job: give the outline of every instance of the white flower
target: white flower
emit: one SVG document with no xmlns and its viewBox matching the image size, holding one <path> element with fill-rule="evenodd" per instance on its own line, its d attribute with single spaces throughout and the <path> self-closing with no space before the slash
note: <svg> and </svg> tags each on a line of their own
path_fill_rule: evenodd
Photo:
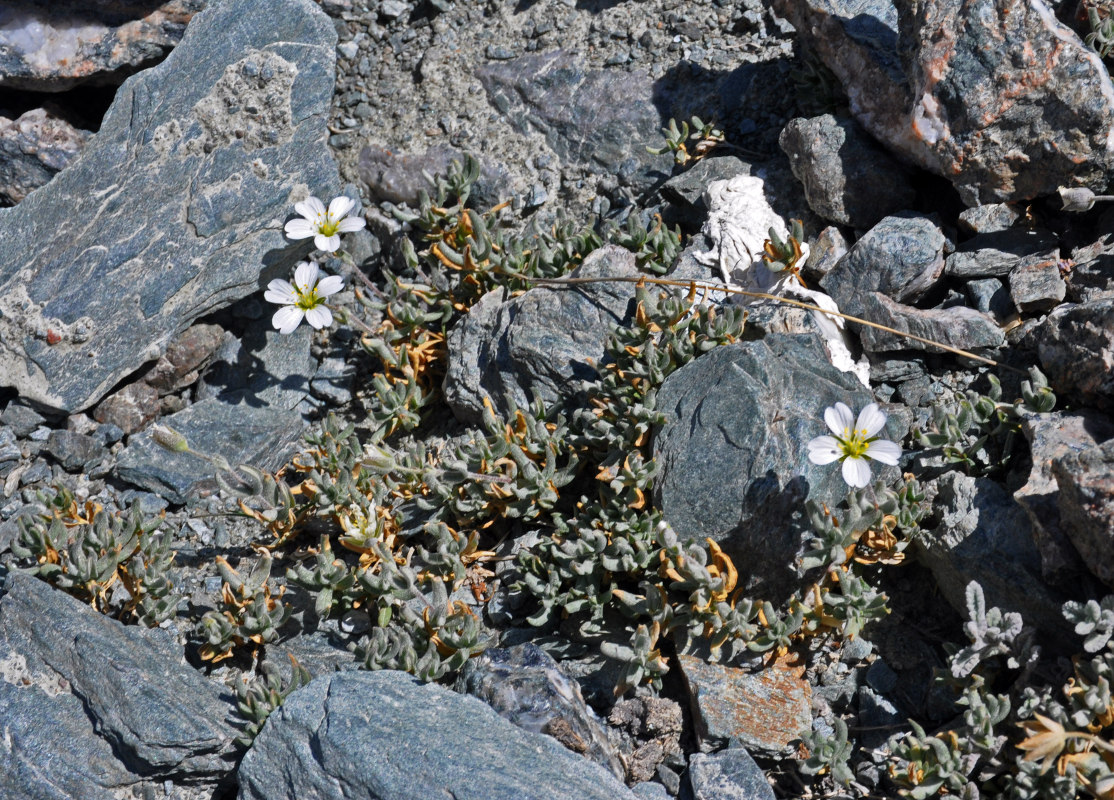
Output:
<svg viewBox="0 0 1114 800">
<path fill-rule="evenodd" d="M 897 465 L 902 449 L 892 441 L 881 439 L 876 435 L 884 427 L 887 417 L 874 402 L 865 407 L 855 420 L 850 408 L 842 402 L 837 402 L 834 407 L 826 408 L 824 415 L 825 422 L 834 435 L 817 437 L 808 442 L 809 460 L 816 464 L 823 465 L 838 460 L 842 461 L 842 475 L 846 483 L 853 488 L 863 488 L 870 482 L 871 470 L 866 458 L 870 458 L 888 465 Z"/>
<path fill-rule="evenodd" d="M 285 280 L 277 279 L 271 281 L 264 296 L 267 301 L 283 305 L 273 316 L 272 324 L 280 333 L 288 334 L 294 331 L 304 318 L 313 328 L 318 329 L 331 325 L 333 321 L 331 312 L 323 300 L 343 289 L 343 280 L 338 276 L 326 276 L 319 281 L 319 267 L 314 261 L 299 262 L 296 268 L 293 285 Z"/>
<path fill-rule="evenodd" d="M 313 237 L 315 246 L 320 250 L 327 252 L 335 252 L 340 246 L 340 233 L 353 232 L 365 228 L 365 220 L 358 216 L 347 216 L 355 206 L 355 201 L 345 196 L 337 197 L 331 201 L 327 210 L 321 200 L 312 196 L 303 201 L 295 204 L 295 210 L 304 218 L 291 220 L 285 224 L 285 232 L 291 239 L 302 239 Z"/>
</svg>

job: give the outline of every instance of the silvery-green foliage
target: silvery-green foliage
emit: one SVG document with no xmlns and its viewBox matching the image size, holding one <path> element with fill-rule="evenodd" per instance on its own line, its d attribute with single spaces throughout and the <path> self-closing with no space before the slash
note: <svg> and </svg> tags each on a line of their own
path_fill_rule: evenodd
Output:
<svg viewBox="0 0 1114 800">
<path fill-rule="evenodd" d="M 660 634 L 660 626 L 656 623 L 649 625 L 639 624 L 631 637 L 629 644 L 625 646 L 607 640 L 600 645 L 601 654 L 619 662 L 622 666 L 617 684 L 617 691 L 625 691 L 647 681 L 656 689 L 661 689 L 661 677 L 668 672 L 668 666 L 656 645 Z"/>
<path fill-rule="evenodd" d="M 203 660 L 218 661 L 231 655 L 234 649 L 251 645 L 258 646 L 278 641 L 280 628 L 289 620 L 292 610 L 281 598 L 281 592 L 277 595 L 272 594 L 270 577 L 273 561 L 269 552 L 264 552 L 248 574 L 242 575 L 234 569 L 223 558 L 217 557 L 216 564 L 223 581 L 222 600 L 218 610 L 206 612 L 197 625 L 196 634 L 204 641 L 200 651 Z"/>
<path fill-rule="evenodd" d="M 1086 44 L 1095 49 L 1102 58 L 1107 58 L 1114 50 L 1114 15 L 1111 16 L 1109 7 L 1105 9 L 1106 15 L 1099 15 L 1099 3 L 1086 6 L 1088 24 L 1092 31 L 1084 37 Z"/>
<path fill-rule="evenodd" d="M 1010 776 L 1007 783 L 1006 791 L 1003 796 L 1015 800 L 1078 800 L 1078 784 L 1075 767 L 1071 764 L 1062 776 L 1056 769 L 1043 770 L 1039 762 L 1018 760 L 1016 764 L 1017 771 Z"/>
<path fill-rule="evenodd" d="M 963 752 L 944 736 L 929 736 L 917 722 L 910 720 L 911 733 L 897 734 L 889 740 L 888 749 L 897 763 L 890 774 L 902 789 L 902 795 L 918 800 L 923 800 L 943 794 L 956 795 L 965 791 L 970 784 L 969 775 L 977 760 L 977 756 Z"/>
<path fill-rule="evenodd" d="M 1065 618 L 1074 625 L 1075 633 L 1084 637 L 1084 650 L 1088 653 L 1095 653 L 1107 647 L 1111 647 L 1112 635 L 1114 635 L 1114 595 L 1108 595 L 1099 602 L 1091 599 L 1084 603 L 1069 601 L 1063 605 L 1063 611 Z"/>
<path fill-rule="evenodd" d="M 970 389 L 950 402 L 934 405 L 931 430 L 914 432 L 915 440 L 924 447 L 938 448 L 946 461 L 961 465 L 969 474 L 982 475 L 1003 471 L 1019 447 L 1020 419 L 1022 411 L 1041 413 L 1053 410 L 1056 399 L 1044 375 L 1035 367 L 1030 367 L 1030 380 L 1023 381 L 1021 387 L 1022 398 L 1012 403 L 1002 401 L 1001 384 L 993 374 L 986 375 L 991 386 L 985 395 Z"/>
<path fill-rule="evenodd" d="M 291 656 L 291 674 L 289 680 L 284 679 L 280 670 L 271 661 L 263 660 L 258 673 L 252 680 L 244 680 L 237 688 L 237 712 L 244 721 L 243 733 L 236 740 L 242 745 L 248 748 L 268 718 L 292 692 L 308 684 L 313 676 Z"/>
<path fill-rule="evenodd" d="M 808 753 L 807 757 L 797 762 L 798 768 L 803 774 L 812 776 L 830 773 L 834 781 L 843 786 L 849 785 L 855 778 L 849 763 L 855 746 L 848 738 L 848 727 L 842 719 L 837 717 L 832 720 L 833 735 L 816 730 L 811 730 L 803 734 L 798 742 L 806 748 Z"/>
<path fill-rule="evenodd" d="M 1014 612 L 1003 612 L 996 608 L 986 609 L 985 597 L 981 586 L 974 580 L 967 585 L 965 595 L 969 619 L 964 625 L 964 631 L 969 640 L 968 644 L 954 653 L 950 660 L 950 671 L 954 678 L 967 678 L 984 662 L 997 656 L 1007 656 L 1007 665 L 1013 668 L 1021 666 L 1017 656 L 1023 654 L 1026 659 L 1029 651 L 1027 634 L 1023 636 L 1024 626 L 1021 616 Z"/>
</svg>

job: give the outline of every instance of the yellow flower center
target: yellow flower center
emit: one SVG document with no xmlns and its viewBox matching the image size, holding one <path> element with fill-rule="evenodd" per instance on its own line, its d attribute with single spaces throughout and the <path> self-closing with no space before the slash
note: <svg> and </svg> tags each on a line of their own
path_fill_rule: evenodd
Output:
<svg viewBox="0 0 1114 800">
<path fill-rule="evenodd" d="M 318 232 L 322 235 L 327 236 L 334 236 L 338 231 L 340 219 L 334 219 L 330 213 L 327 212 L 320 216 L 317 223 Z"/>
<path fill-rule="evenodd" d="M 843 432 L 843 436 L 837 437 L 842 447 L 844 453 L 844 457 L 857 458 L 861 458 L 866 452 L 870 444 L 876 437 L 868 437 L 868 433 L 866 429 L 860 429 L 856 430 L 850 427 L 846 427 Z"/>
<path fill-rule="evenodd" d="M 296 305 L 300 310 L 307 311 L 320 305 L 324 302 L 323 298 L 318 297 L 316 287 L 304 292 L 300 288 L 296 287 L 295 288 L 298 297 Z"/>
</svg>

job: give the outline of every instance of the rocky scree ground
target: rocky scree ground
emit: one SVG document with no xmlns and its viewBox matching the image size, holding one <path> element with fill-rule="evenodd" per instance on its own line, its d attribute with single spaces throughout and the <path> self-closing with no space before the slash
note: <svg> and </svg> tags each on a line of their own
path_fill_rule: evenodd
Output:
<svg viewBox="0 0 1114 800">
<path fill-rule="evenodd" d="M 957 25 L 951 3 L 915 18 L 869 3 L 870 38 L 822 3 L 533 2 L 473 4 L 286 0 L 264 21 L 249 1 L 106 6 L 77 70 L 4 66 L 11 125 L 0 127 L 5 297 L 0 338 L 7 395 L 0 421 L 0 551 L 8 581 L 0 605 L 0 703 L 12 746 L 0 774 L 10 796 L 148 797 L 426 796 L 449 788 L 459 797 L 791 797 L 982 791 L 1028 797 L 1100 792 L 1109 771 L 1083 743 L 1067 776 L 1019 763 L 1017 723 L 1036 710 L 1089 735 L 1106 736 L 1112 704 L 1092 666 L 1083 666 L 1063 708 L 1038 693 L 1065 684 L 1067 655 L 1103 650 L 1109 631 L 1111 460 L 1111 218 L 1100 209 L 1069 216 L 1054 196 L 1067 177 L 1054 159 L 1000 157 L 995 173 L 948 169 L 951 152 L 898 141 L 926 62 L 897 62 Z M 1020 377 L 1003 370 L 997 409 L 986 369 L 891 334 L 861 330 L 871 388 L 830 366 L 810 315 L 754 305 L 740 334 L 728 306 L 714 322 L 621 284 L 600 284 L 573 297 L 551 289 L 485 294 L 491 275 L 447 284 L 463 307 L 446 332 L 418 326 L 438 385 L 410 381 L 389 347 L 363 349 L 358 327 L 276 334 L 259 290 L 307 254 L 280 236 L 293 202 L 311 193 L 359 197 L 370 228 L 345 242 L 356 264 L 382 292 L 407 268 L 402 240 L 461 224 L 420 199 L 468 153 L 478 160 L 468 202 L 479 212 L 506 200 L 509 229 L 558 230 L 546 266 L 626 277 L 654 265 L 682 279 L 719 277 L 708 262 L 730 194 L 709 191 L 715 181 L 762 174 L 765 197 L 782 218 L 802 218 L 812 252 L 801 274 L 853 313 L 1021 368 L 1039 364 L 1058 396 L 1054 412 L 1019 403 Z M 908 490 L 877 520 L 890 495 L 855 495 L 839 517 L 855 542 L 804 511 L 845 499 L 837 473 L 804 458 L 825 406 L 874 400 L 891 415 L 886 434 L 912 451 L 884 480 L 914 472 L 925 497 Z M 1050 16 L 1078 24 L 1065 3 L 1010 30 L 1013 43 L 1069 42 L 1075 71 L 1029 82 L 1028 108 L 1070 94 L 1082 113 L 1031 140 L 1068 139 L 1111 113 L 1097 59 Z M 719 345 L 695 360 L 681 335 L 666 369 L 648 373 L 659 418 L 629 409 L 632 431 L 595 427 L 574 409 L 649 397 L 593 379 L 609 357 L 636 376 L 647 338 L 603 348 L 614 330 L 640 331 L 634 298 L 662 337 L 679 324 Z M 719 124 L 727 140 L 697 162 L 676 166 L 659 129 L 695 115 Z M 400 290 L 395 308 L 367 307 L 356 296 L 374 297 L 338 258 L 324 261 L 354 287 L 336 301 L 375 327 L 419 301 Z M 797 561 L 805 531 L 868 564 L 825 564 L 803 594 Z M 174 426 L 196 450 L 287 476 L 228 470 L 153 442 L 155 420 Z M 708 660 L 709 628 L 752 625 L 757 655 Z M 123 85 L 103 122 L 89 117 L 89 87 L 155 63 L 180 41 L 167 60 Z M 866 597 L 835 621 L 812 606 L 816 637 L 783 627 L 814 596 L 835 610 L 856 584 Z M 390 567 L 395 589 L 321 584 L 329 568 Z M 29 5 L 2 31 L 24 51 L 31 25 L 70 31 L 63 5 L 42 20 Z M 1078 181 L 1101 191 L 1109 154 L 1085 144 Z M 331 411 L 385 451 L 353 460 Z M 910 717 L 954 748 L 891 742 Z M 706 550 L 684 551 L 638 526 L 659 518 Z M 453 575 L 414 593 L 408 558 Z M 72 39 L 46 34 L 33 66 L 70 53 Z M 566 418 L 517 415 L 534 389 Z M 595 495 L 602 480 L 599 520 L 576 521 L 578 494 Z M 509 458 L 524 477 L 508 495 L 499 470 L 469 477 Z M 1013 612 L 1038 631 L 1043 658 L 1031 655 Z M 621 601 L 638 624 L 583 609 Z M 875 97 L 868 86 L 877 70 L 906 77 Z M 1064 601 L 1094 602 L 1095 617 L 1062 615 Z M 594 596 L 547 564 L 572 563 Z M 888 596 L 889 615 L 878 612 L 862 574 Z M 323 550 L 339 523 L 354 550 Z M 988 114 L 994 94 L 955 98 Z M 308 423 L 317 444 L 292 463 Z M 391 414 L 392 385 L 415 388 Z M 403 673 L 456 682 L 457 694 Z M 957 48 L 955 76 L 977 70 Z M 620 235 L 632 218 L 651 236 Z M 748 596 L 774 602 L 746 616 Z M 1001 91 L 1016 75 L 982 76 Z M 365 484 L 343 483 L 360 460 Z M 388 557 L 368 536 L 402 546 Z M 309 509 L 293 528 L 283 508 Z M 233 514 L 241 498 L 260 518 Z M 576 232 L 595 219 L 597 240 Z"/>
</svg>

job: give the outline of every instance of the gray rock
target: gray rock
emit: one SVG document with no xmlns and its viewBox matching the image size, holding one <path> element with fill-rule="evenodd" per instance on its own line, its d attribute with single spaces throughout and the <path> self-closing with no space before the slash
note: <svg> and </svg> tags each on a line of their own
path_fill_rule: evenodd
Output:
<svg viewBox="0 0 1114 800">
<path fill-rule="evenodd" d="M 1055 392 L 1074 395 L 1086 405 L 1114 412 L 1114 372 L 1109 368 L 1114 361 L 1114 296 L 1074 305 L 1064 304 L 1053 310 L 1035 332 L 1041 366 Z"/>
<path fill-rule="evenodd" d="M 959 278 L 1003 277 L 1009 274 L 1024 256 L 1038 256 L 1042 259 L 1056 260 L 1058 256 L 1058 240 L 1051 234 L 1043 231 L 1012 228 L 1007 230 L 976 235 L 962 244 L 956 251 L 947 257 L 945 270 L 948 275 Z"/>
<path fill-rule="evenodd" d="M 243 462 L 262 469 L 278 469 L 295 451 L 305 423 L 297 411 L 242 403 L 236 406 L 216 398 L 207 398 L 161 421 L 184 435 L 192 449 L 211 455 L 221 455 L 234 466 Z M 118 456 L 115 472 L 120 479 L 161 496 L 176 504 L 181 504 L 200 487 L 214 485 L 214 467 L 209 462 L 190 453 L 171 453 L 155 443 L 149 429 L 132 437 L 127 446 Z"/>
<path fill-rule="evenodd" d="M 808 460 L 805 442 L 827 431 L 822 419 L 825 408 L 840 400 L 858 411 L 872 399 L 856 379 L 829 364 L 819 337 L 772 334 L 763 339 L 717 348 L 670 375 L 659 391 L 656 408 L 667 418 L 654 440 L 654 455 L 661 472 L 655 486 L 657 507 L 681 538 L 703 542 L 707 536 L 721 545 L 740 570 L 740 582 L 764 597 L 777 597 L 796 586 L 797 578 L 792 566 L 799 546 L 804 500 L 809 499 L 835 504 L 847 492 L 838 465 L 817 466 Z"/>
<path fill-rule="evenodd" d="M 1015 206 L 1003 203 L 992 203 L 994 204 L 981 205 L 966 209 L 959 214 L 958 223 L 960 230 L 967 234 L 993 233 L 1008 230 L 1020 217 L 1020 212 Z"/>
<path fill-rule="evenodd" d="M 93 418 L 100 422 L 114 424 L 127 434 L 142 430 L 157 417 L 160 411 L 159 394 L 155 388 L 142 381 L 138 381 L 123 388 L 102 400 L 93 411 Z"/>
<path fill-rule="evenodd" d="M 166 0 L 160 4 L 131 0 L 98 0 L 92 5 L 81 0 L 52 0 L 50 4 L 16 0 L 5 8 L 0 29 L 0 87 L 35 91 L 56 92 L 67 90 L 79 83 L 117 83 L 130 72 L 161 58 L 177 44 L 190 17 L 205 5 L 205 0 Z"/>
<path fill-rule="evenodd" d="M 17 399 L 9 403 L 0 416 L 0 423 L 12 429 L 19 438 L 27 437 L 36 429 L 46 421 L 44 417 L 25 403 Z"/>
<path fill-rule="evenodd" d="M 421 153 L 409 154 L 399 153 L 374 145 L 368 145 L 361 150 L 357 162 L 358 173 L 373 200 L 407 204 L 416 208 L 419 203 L 419 192 L 433 193 L 432 185 L 426 176 L 446 175 L 453 160 L 464 163 L 465 152 L 446 145 L 438 145 Z M 509 179 L 503 168 L 484 161 L 480 165 L 480 175 L 470 195 L 480 208 L 494 205 L 504 199 L 509 189 Z"/>
<path fill-rule="evenodd" d="M 1073 302 L 1086 302 L 1108 297 L 1114 297 L 1114 245 L 1109 236 L 1104 236 L 1096 242 L 1073 251 L 1067 278 L 1067 297 Z"/>
<path fill-rule="evenodd" d="M 645 148 L 660 146 L 661 115 L 655 104 L 655 82 L 641 70 L 589 69 L 581 57 L 562 50 L 544 53 L 529 53 L 509 61 L 480 67 L 476 72 L 493 106 L 523 132 L 537 130 L 544 135 L 548 144 L 566 164 L 582 164 L 601 174 L 616 174 L 621 181 L 639 192 L 671 173 L 671 158 L 667 155 L 651 155 Z"/>
<path fill-rule="evenodd" d="M 692 211 L 707 212 L 703 195 L 709 184 L 717 180 L 725 180 L 740 175 L 749 175 L 753 172 L 750 164 L 735 156 L 729 155 L 718 156 L 714 155 L 700 160 L 664 183 L 660 190 L 663 197 L 673 203 L 685 206 Z"/>
<path fill-rule="evenodd" d="M 1009 315 L 1013 308 L 1011 297 L 1003 282 L 997 278 L 985 278 L 968 281 L 965 285 L 964 289 L 970 305 L 978 311 L 991 314 L 998 319 L 1003 319 Z"/>
<path fill-rule="evenodd" d="M 80 152 L 91 134 L 74 126 L 42 107 L 27 112 L 13 120 L 0 115 L 0 200 L 13 205 L 22 201 L 31 191 L 46 184 Z"/>
<path fill-rule="evenodd" d="M 1053 412 L 1045 414 L 1026 414 L 1022 420 L 1022 430 L 1029 443 L 1032 465 L 1027 482 L 1013 496 L 1028 513 L 1033 526 L 1034 539 L 1040 553 L 1043 577 L 1052 583 L 1063 584 L 1085 568 L 1078 553 L 1062 529 L 1060 515 L 1060 489 L 1053 475 L 1052 466 L 1056 459 L 1087 450 L 1106 440 L 1114 438 L 1114 420 L 1094 411 L 1084 409 L 1077 412 Z"/>
<path fill-rule="evenodd" d="M 642 800 L 670 800 L 671 796 L 666 788 L 663 784 L 646 781 L 632 785 L 631 790 L 634 795 Z"/>
<path fill-rule="evenodd" d="M 909 170 L 863 132 L 853 120 L 827 114 L 819 117 L 793 119 L 784 128 L 779 139 L 780 146 L 788 157 L 794 173 L 803 185 L 808 202 L 813 211 L 828 221 L 861 229 L 870 228 L 884 217 L 912 206 L 917 196 L 909 181 Z"/>
<path fill-rule="evenodd" d="M 861 686 L 857 693 L 858 717 L 859 725 L 862 731 L 860 741 L 864 747 L 872 748 L 884 746 L 893 730 L 905 723 L 908 717 L 892 702 L 879 691 L 867 686 Z M 896 681 L 896 675 L 891 671 Z"/>
<path fill-rule="evenodd" d="M 105 450 L 101 443 L 91 436 L 68 430 L 55 430 L 50 435 L 46 443 L 45 450 L 65 469 L 70 472 L 80 472 L 97 460 L 104 456 Z"/>
<path fill-rule="evenodd" d="M 620 730 L 629 746 L 623 749 L 630 752 L 625 759 L 628 781 L 650 781 L 665 761 L 683 757 L 680 739 L 684 731 L 684 715 L 681 706 L 672 700 L 651 695 L 620 700 L 612 707 L 608 719 L 612 731 Z"/>
<path fill-rule="evenodd" d="M 625 771 L 619 755 L 585 702 L 578 685 L 562 673 L 556 661 L 535 645 L 527 643 L 510 648 L 491 648 L 466 663 L 457 681 L 456 690 L 482 699 L 505 719 L 522 729 L 551 736 L 570 750 L 584 756 L 608 770 L 620 780 L 625 779 Z"/>
<path fill-rule="evenodd" d="M 804 269 L 806 276 L 814 280 L 822 279 L 848 253 L 850 245 L 846 238 L 836 226 L 828 226 L 821 231 L 813 243 Z"/>
<path fill-rule="evenodd" d="M 326 401 L 336 406 L 347 404 L 352 398 L 352 386 L 355 374 L 355 368 L 342 357 L 334 356 L 323 359 L 310 384 L 310 390 L 313 396 Z"/>
<path fill-rule="evenodd" d="M 480 423 L 486 398 L 501 416 L 509 416 L 508 396 L 519 408 L 527 408 L 536 396 L 549 404 L 566 401 L 577 392 L 579 381 L 594 379 L 597 373 L 594 365 L 604 359 L 604 343 L 615 326 L 627 320 L 634 292 L 634 284 L 605 282 L 565 288 L 534 288 L 506 302 L 500 289 L 485 295 L 449 334 L 449 363 L 444 385 L 445 399 L 459 420 Z M 571 276 L 578 277 L 639 275 L 632 252 L 617 246 L 608 246 L 593 252 Z"/>
<path fill-rule="evenodd" d="M 17 461 L 22 457 L 22 452 L 17 443 L 15 432 L 10 428 L 5 427 L 0 429 L 0 464 Z"/>
<path fill-rule="evenodd" d="M 971 581 L 976 581 L 983 587 L 987 605 L 1021 613 L 1025 622 L 1067 642 L 1071 627 L 1063 620 L 1060 608 L 1064 600 L 1042 582 L 1040 555 L 1033 540 L 1031 524 L 1025 510 L 998 484 L 987 478 L 974 478 L 952 471 L 934 481 L 937 494 L 933 506 L 939 513 L 941 522 L 933 529 L 924 531 L 915 541 L 921 560 L 934 574 L 942 596 L 966 618 L 965 587 Z"/>
<path fill-rule="evenodd" d="M 410 800 L 428 797 L 454 797 L 460 800 L 632 800 L 635 796 L 606 770 L 566 750 L 552 738 L 516 728 L 479 699 L 454 693 L 434 684 L 423 685 L 407 674 L 391 671 L 367 672 L 359 671 L 320 677 L 291 695 L 270 718 L 239 766 L 240 800 L 277 800 L 294 796 L 336 800 L 358 796 L 376 800 Z"/>
<path fill-rule="evenodd" d="M 1099 191 L 1106 186 L 1114 152 L 1107 139 L 1114 120 L 1114 87 L 1101 59 L 1040 0 L 1020 6 L 986 0 L 976 2 L 894 3 L 889 0 L 776 0 L 773 7 L 796 27 L 804 47 L 817 54 L 842 82 L 853 114 L 868 132 L 898 155 L 951 180 L 967 205 L 1015 200 L 1053 193 L 1061 185 L 1084 185 Z"/>
<path fill-rule="evenodd" d="M 945 237 L 937 224 L 929 218 L 912 214 L 902 214 L 884 218 L 857 241 L 844 259 L 825 275 L 820 285 L 839 303 L 841 311 L 855 315 L 866 308 L 860 297 L 878 291 L 902 304 L 914 302 L 935 285 L 943 272 Z"/>
<path fill-rule="evenodd" d="M 230 0 L 198 13 L 181 43 L 162 64 L 130 78 L 119 91 L 97 134 L 69 167 L 14 208 L 0 210 L 0 384 L 14 386 L 25 398 L 66 412 L 88 408 L 141 363 L 158 358 L 170 340 L 200 316 L 260 289 L 271 277 L 286 276 L 307 247 L 289 245 L 281 230 L 294 202 L 312 193 L 327 197 L 335 193 L 338 173 L 321 138 L 332 100 L 335 29 L 312 0 L 277 0 L 263 16 L 251 0 Z"/>
<path fill-rule="evenodd" d="M 1053 462 L 1052 471 L 1059 487 L 1059 505 L 1061 528 L 1074 545 L 1087 568 L 1109 587 L 1114 587 L 1114 440 L 1077 453 L 1070 453 Z"/>
<path fill-rule="evenodd" d="M 680 800 L 775 800 L 773 790 L 762 771 L 744 748 L 734 747 L 712 754 L 694 753 L 689 761 L 689 766 L 681 787 Z"/>
<path fill-rule="evenodd" d="M 8 576 L 5 595 L 0 600 L 0 659 L 6 666 L 4 681 L 35 688 L 55 701 L 43 706 L 17 705 L 26 716 L 15 724 L 43 723 L 40 714 L 70 718 L 65 724 L 95 757 L 101 769 L 90 776 L 90 797 L 103 777 L 126 770 L 144 777 L 214 785 L 225 782 L 235 765 L 234 699 L 186 664 L 167 642 L 157 642 L 159 632 L 127 627 L 96 612 L 87 605 L 27 574 L 13 572 Z M 49 753 L 4 749 L 10 770 L 18 774 L 32 770 L 38 759 L 70 752 L 68 745 Z M 114 769 L 105 750 L 89 740 L 95 734 L 110 746 L 120 765 Z M 69 709 L 77 699 L 84 708 L 84 732 Z M 5 715 L 5 725 L 13 725 L 13 718 Z M 82 790 L 68 796 L 86 797 Z"/>
<path fill-rule="evenodd" d="M 170 394 L 196 382 L 201 373 L 212 361 L 223 340 L 223 329 L 218 325 L 199 323 L 191 326 L 173 339 L 167 347 L 166 351 L 143 377 L 143 381 L 158 390 L 159 395 Z"/>
<path fill-rule="evenodd" d="M 261 325 L 250 328 L 241 339 L 226 333 L 223 344 L 199 387 L 198 394 L 200 399 L 219 398 L 222 403 L 280 410 L 294 409 L 307 396 L 317 364 L 310 351 L 313 330 L 307 325 L 302 325 L 290 334 L 282 334 L 270 327 Z"/>
<path fill-rule="evenodd" d="M 1064 300 L 1066 293 L 1066 285 L 1060 274 L 1058 258 L 1047 259 L 1039 256 L 1030 256 L 1021 259 L 1011 270 L 1009 279 L 1011 299 L 1016 307 L 1023 312 L 1041 311 L 1050 309 Z"/>
</svg>

